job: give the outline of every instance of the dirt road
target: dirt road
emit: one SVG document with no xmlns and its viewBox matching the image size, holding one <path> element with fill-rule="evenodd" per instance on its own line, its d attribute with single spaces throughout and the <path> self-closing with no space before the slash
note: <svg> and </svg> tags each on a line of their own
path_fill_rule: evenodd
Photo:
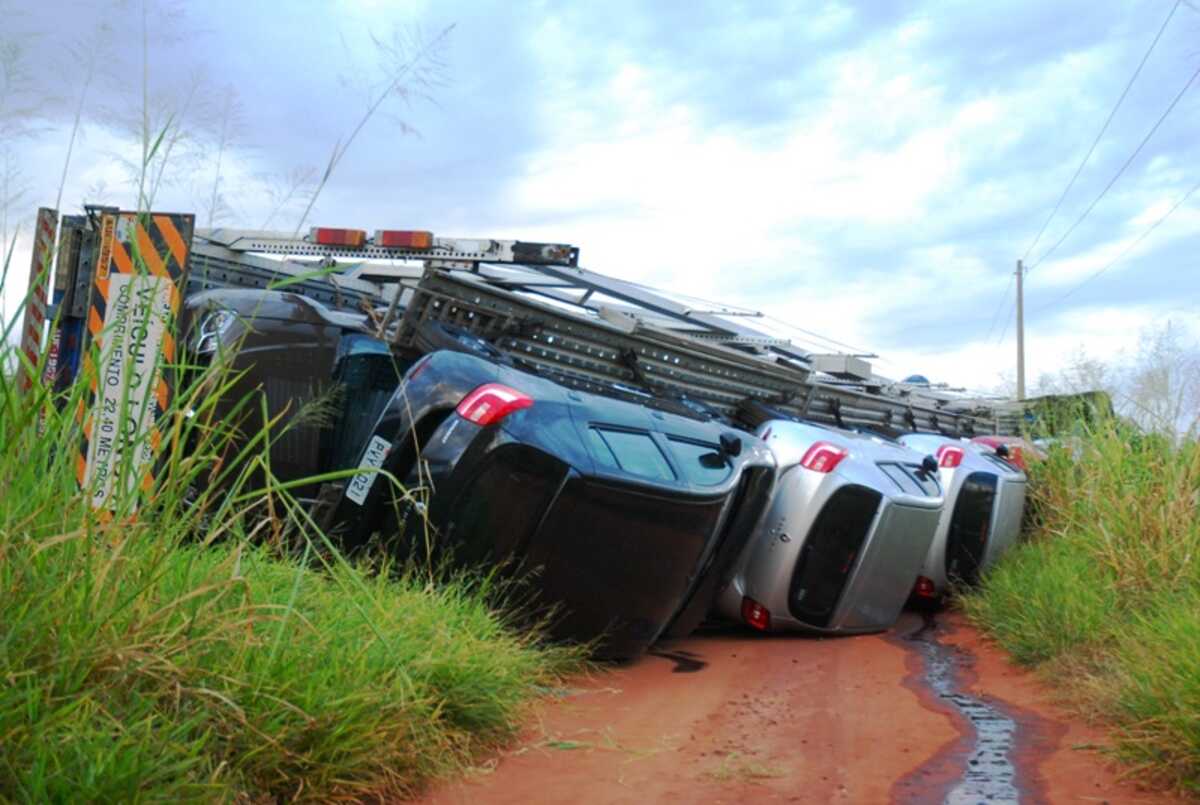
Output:
<svg viewBox="0 0 1200 805">
<path fill-rule="evenodd" d="M 1061 802 L 1163 803 L 1177 800 L 1144 792 L 1121 780 L 1104 758 L 1085 748 L 1100 743 L 1103 736 L 1065 718 L 1029 674 L 1016 670 L 954 615 L 939 616 L 937 622 L 909 613 L 889 635 L 840 639 L 754 636 L 739 632 L 702 634 L 628 666 L 595 676 L 557 694 L 538 707 L 528 732 L 516 747 L 464 780 L 432 791 L 425 802 L 450 803 L 805 802 L 889 803 Z"/>
</svg>

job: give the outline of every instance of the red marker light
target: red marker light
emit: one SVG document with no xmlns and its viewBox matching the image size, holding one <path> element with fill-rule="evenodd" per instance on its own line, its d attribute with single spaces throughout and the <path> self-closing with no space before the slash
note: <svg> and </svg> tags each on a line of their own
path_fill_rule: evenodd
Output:
<svg viewBox="0 0 1200 805">
<path fill-rule="evenodd" d="M 362 230 L 334 228 L 314 227 L 309 230 L 312 241 L 319 245 L 340 246 L 355 248 L 362 247 L 366 241 L 366 232 Z"/>
<path fill-rule="evenodd" d="M 460 402 L 456 410 L 458 414 L 469 421 L 482 426 L 486 426 L 496 423 L 516 411 L 531 407 L 535 403 L 532 398 L 518 391 L 498 383 L 489 383 L 475 389 Z"/>
<path fill-rule="evenodd" d="M 741 608 L 741 615 L 746 624 L 760 631 L 768 631 L 770 627 L 770 613 L 765 607 L 752 599 L 744 596 Z"/>
<path fill-rule="evenodd" d="M 403 248 L 417 250 L 429 250 L 433 244 L 433 233 L 426 231 L 396 230 L 376 230 L 374 237 L 374 243 L 378 246 L 389 248 Z"/>
<path fill-rule="evenodd" d="M 931 599 L 936 597 L 936 591 L 935 586 L 932 580 L 926 577 L 918 576 L 913 592 L 915 597 L 927 599 Z"/>
<path fill-rule="evenodd" d="M 949 445 L 943 445 L 938 448 L 936 455 L 940 467 L 947 468 L 957 468 L 961 463 L 964 456 L 964 452 L 962 448 Z"/>
<path fill-rule="evenodd" d="M 800 462 L 802 467 L 821 473 L 831 473 L 843 459 L 848 456 L 848 451 L 842 447 L 826 442 L 820 441 L 813 444 L 806 452 Z"/>
</svg>

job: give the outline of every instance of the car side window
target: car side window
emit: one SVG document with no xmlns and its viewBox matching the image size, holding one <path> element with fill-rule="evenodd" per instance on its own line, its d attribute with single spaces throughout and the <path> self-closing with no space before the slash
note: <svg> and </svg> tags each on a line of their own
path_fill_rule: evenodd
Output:
<svg viewBox="0 0 1200 805">
<path fill-rule="evenodd" d="M 670 445 L 684 474 L 690 482 L 708 486 L 721 484 L 727 479 L 732 471 L 731 465 L 716 445 L 674 438 L 669 438 Z"/>
<path fill-rule="evenodd" d="M 596 428 L 591 430 L 594 440 L 598 438 L 608 450 L 619 468 L 631 474 L 658 480 L 673 481 L 676 477 L 670 465 L 660 449 L 648 433 Z M 608 464 L 604 455 L 604 448 L 596 444 L 596 452 L 601 463 Z"/>
</svg>

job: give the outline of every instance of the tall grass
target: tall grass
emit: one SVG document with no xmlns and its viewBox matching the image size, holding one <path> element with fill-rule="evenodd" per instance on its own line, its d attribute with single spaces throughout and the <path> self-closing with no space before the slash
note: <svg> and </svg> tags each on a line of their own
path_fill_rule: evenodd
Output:
<svg viewBox="0 0 1200 805">
<path fill-rule="evenodd" d="M 1085 712 L 1114 726 L 1116 754 L 1153 778 L 1200 795 L 1200 448 L 1193 440 L 1176 447 L 1164 438 L 1132 434 L 1117 424 L 1101 424 L 1077 441 L 1077 459 L 1070 450 L 1058 449 L 1033 469 L 1031 492 L 1039 523 L 1031 539 L 1006 556 L 977 592 L 967 595 L 962 602 L 969 617 L 994 636 L 1020 662 L 1039 667 Z"/>
<path fill-rule="evenodd" d="M 81 430 L 76 407 L 87 398 L 87 379 L 55 398 L 41 383 L 22 395 L 8 376 L 0 377 L 0 791 L 0 800 L 49 801 L 319 799 L 409 793 L 433 777 L 449 774 L 510 737 L 524 703 L 563 674 L 579 668 L 579 650 L 542 647 L 535 634 L 513 630 L 486 579 L 390 567 L 377 556 L 374 566 L 346 563 L 279 484 L 249 488 L 269 465 L 267 447 L 277 429 L 254 427 L 255 437 L 239 450 L 231 423 L 214 416 L 214 400 L 233 380 L 213 366 L 180 390 L 161 425 L 162 452 L 155 484 L 117 493 L 111 512 L 94 510 L 76 487 L 75 468 Z M 254 424 L 259 411 L 247 403 L 243 425 Z"/>
</svg>

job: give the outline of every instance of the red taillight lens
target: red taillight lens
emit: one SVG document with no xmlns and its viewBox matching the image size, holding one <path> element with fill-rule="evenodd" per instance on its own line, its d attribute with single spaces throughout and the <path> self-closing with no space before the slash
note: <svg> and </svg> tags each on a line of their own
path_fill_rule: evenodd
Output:
<svg viewBox="0 0 1200 805">
<path fill-rule="evenodd" d="M 957 468 L 961 463 L 964 456 L 964 452 L 962 448 L 949 445 L 943 445 L 937 449 L 937 457 L 939 466 L 945 468 Z"/>
<path fill-rule="evenodd" d="M 926 577 L 918 576 L 913 592 L 916 597 L 929 599 L 936 597 L 936 590 L 933 581 Z"/>
<path fill-rule="evenodd" d="M 826 442 L 815 442 L 806 452 L 801 461 L 801 465 L 806 468 L 821 473 L 831 473 L 843 459 L 847 457 L 848 451 L 842 447 Z"/>
<path fill-rule="evenodd" d="M 374 238 L 375 245 L 390 248 L 405 248 L 419 250 L 426 250 L 431 248 L 433 243 L 433 236 L 431 232 L 425 231 L 391 230 L 376 230 Z"/>
<path fill-rule="evenodd" d="M 1010 461 L 1023 470 L 1026 469 L 1027 464 L 1026 463 L 1022 448 L 1020 445 L 1013 444 L 1009 446 Z"/>
<path fill-rule="evenodd" d="M 477 388 L 461 401 L 456 410 L 460 416 L 478 425 L 485 426 L 498 422 L 513 412 L 531 407 L 535 402 L 531 397 L 509 387 L 496 383 L 489 383 Z"/>
<path fill-rule="evenodd" d="M 366 232 L 362 230 L 333 228 L 314 227 L 309 230 L 312 241 L 320 245 L 344 246 L 357 248 L 364 245 L 366 240 Z"/>
<path fill-rule="evenodd" d="M 752 599 L 744 596 L 741 608 L 741 612 L 744 622 L 755 629 L 762 631 L 768 631 L 770 627 L 770 613 L 765 607 Z"/>
</svg>

